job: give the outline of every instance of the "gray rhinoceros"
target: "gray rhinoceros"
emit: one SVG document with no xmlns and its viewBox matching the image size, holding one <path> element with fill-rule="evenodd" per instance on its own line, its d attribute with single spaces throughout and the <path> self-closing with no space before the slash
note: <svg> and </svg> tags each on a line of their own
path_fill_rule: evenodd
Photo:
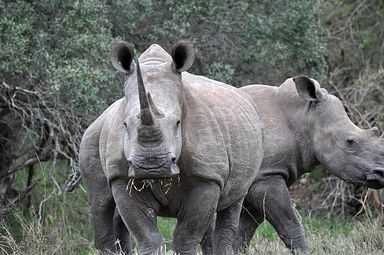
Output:
<svg viewBox="0 0 384 255">
<path fill-rule="evenodd" d="M 245 199 L 244 204 L 246 210 L 242 210 L 238 235 L 235 242 L 235 251 L 243 250 L 249 242 L 258 226 L 266 219 L 271 223 L 285 244 L 292 252 L 299 251 L 307 251 L 309 247 L 304 234 L 302 225 L 292 206 L 288 189 L 300 176 L 309 171 L 315 166 L 321 164 L 332 174 L 348 182 L 375 188 L 384 188 L 384 145 L 377 136 L 377 129 L 363 130 L 354 125 L 348 117 L 340 100 L 321 87 L 317 81 L 304 76 L 294 78 L 288 79 L 279 87 L 262 85 L 253 85 L 242 87 L 241 90 L 245 92 L 253 99 L 257 106 L 260 118 L 265 125 L 263 137 L 264 158 L 258 174 Z"/>
<path fill-rule="evenodd" d="M 185 72 L 193 63 L 195 51 L 191 44 L 180 42 L 174 46 L 171 56 L 158 45 L 153 45 L 146 50 L 135 63 L 132 49 L 123 41 L 112 46 L 112 64 L 119 71 L 126 74 L 125 89 L 125 96 L 113 104 L 96 120 L 86 130 L 81 143 L 80 154 L 80 169 L 87 191 L 95 232 L 95 245 L 102 252 L 115 251 L 114 243 L 125 226 L 112 227 L 115 207 L 134 239 L 140 254 L 158 254 L 164 252 L 164 243 L 156 224 L 156 216 L 177 217 L 177 224 L 174 234 L 173 247 L 176 254 L 195 254 L 209 223 L 217 211 L 214 246 L 214 254 L 232 254 L 232 241 L 237 227 L 243 199 L 259 168 L 263 157 L 261 124 L 252 102 L 244 92 L 210 79 Z"/>
</svg>

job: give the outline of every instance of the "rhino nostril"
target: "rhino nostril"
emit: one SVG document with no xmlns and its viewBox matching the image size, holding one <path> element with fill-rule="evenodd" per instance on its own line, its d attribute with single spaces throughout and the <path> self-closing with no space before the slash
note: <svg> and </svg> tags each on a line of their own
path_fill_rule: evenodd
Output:
<svg viewBox="0 0 384 255">
<path fill-rule="evenodd" d="M 131 165 L 132 167 L 132 158 L 131 157 L 127 160 L 130 167 Z"/>
<path fill-rule="evenodd" d="M 172 164 L 176 164 L 176 157 L 172 155 L 171 158 L 171 160 Z"/>
<path fill-rule="evenodd" d="M 384 169 L 380 168 L 378 169 L 374 169 L 373 172 L 381 176 L 382 177 L 384 177 Z"/>
</svg>

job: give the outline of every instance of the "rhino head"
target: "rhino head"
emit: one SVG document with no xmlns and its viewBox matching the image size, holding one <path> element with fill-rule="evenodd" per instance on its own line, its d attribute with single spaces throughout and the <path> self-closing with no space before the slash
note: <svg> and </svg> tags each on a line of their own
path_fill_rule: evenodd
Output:
<svg viewBox="0 0 384 255">
<path fill-rule="evenodd" d="M 126 42 L 119 42 L 112 46 L 111 62 L 118 71 L 126 74 L 125 91 L 126 106 L 124 124 L 126 130 L 124 140 L 124 153 L 129 165 L 128 177 L 135 179 L 154 179 L 171 177 L 180 173 L 177 162 L 181 153 L 182 141 L 182 134 L 183 90 L 181 72 L 190 68 L 194 60 L 195 51 L 192 44 L 185 42 L 179 42 L 173 48 L 171 56 L 158 45 L 153 45 L 144 52 L 138 60 L 133 61 L 134 57 L 133 51 Z"/>
<path fill-rule="evenodd" d="M 320 163 L 327 168 L 330 173 L 346 181 L 357 184 L 366 186 L 377 189 L 384 187 L 384 144 L 378 136 L 378 129 L 375 127 L 371 129 L 362 129 L 353 124 L 346 112 L 341 101 L 336 97 L 327 93 L 326 89 L 320 88 L 319 82 L 304 76 L 293 78 L 297 91 L 301 97 L 307 101 L 307 108 L 306 113 L 309 120 L 308 124 L 304 125 L 311 141 L 315 156 Z"/>
</svg>

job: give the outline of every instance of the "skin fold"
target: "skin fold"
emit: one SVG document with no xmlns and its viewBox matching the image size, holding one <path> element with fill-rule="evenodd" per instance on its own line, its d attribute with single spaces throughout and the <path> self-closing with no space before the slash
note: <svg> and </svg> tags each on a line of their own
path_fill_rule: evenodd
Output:
<svg viewBox="0 0 384 255">
<path fill-rule="evenodd" d="M 116 240 L 120 240 L 120 246 L 127 255 L 131 253 L 130 235 L 132 237 L 140 254 L 165 254 L 165 245 L 156 224 L 156 216 L 177 217 L 177 225 L 174 233 L 173 248 L 177 254 L 196 254 L 205 232 L 217 213 L 216 225 L 212 246 L 207 249 L 214 254 L 233 254 L 232 244 L 235 236 L 244 197 L 256 175 L 263 157 L 261 124 L 253 103 L 245 93 L 228 85 L 200 76 L 184 72 L 193 64 L 194 50 L 190 44 L 183 42 L 175 44 L 170 55 L 157 45 L 151 45 L 135 62 L 132 50 L 126 42 L 120 42 L 113 45 L 111 61 L 115 68 L 126 75 L 124 88 L 125 96 L 113 104 L 90 125 L 83 137 L 80 150 L 80 168 L 83 180 L 86 187 L 95 231 L 95 246 L 104 254 L 116 251 Z"/>
<path fill-rule="evenodd" d="M 261 85 L 242 86 L 241 90 L 247 93 L 254 101 L 264 126 L 263 137 L 264 158 L 260 169 L 245 198 L 234 248 L 236 252 L 244 251 L 258 226 L 265 220 L 271 223 L 285 244 L 293 252 L 309 252 L 309 246 L 304 233 L 302 225 L 292 205 L 288 189 L 298 178 L 318 165 L 322 165 L 332 174 L 348 182 L 377 189 L 384 187 L 383 175 L 384 171 L 384 147 L 377 134 L 377 129 L 364 130 L 354 125 L 348 117 L 340 100 L 321 87 L 317 81 L 304 76 L 287 79 L 280 87 Z"/>
</svg>

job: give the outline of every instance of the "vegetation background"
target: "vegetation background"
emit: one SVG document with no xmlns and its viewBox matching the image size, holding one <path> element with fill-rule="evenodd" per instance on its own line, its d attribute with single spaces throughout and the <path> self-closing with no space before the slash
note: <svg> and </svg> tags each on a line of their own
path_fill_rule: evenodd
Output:
<svg viewBox="0 0 384 255">
<path fill-rule="evenodd" d="M 194 41 L 198 52 L 192 72 L 238 86 L 254 83 L 279 85 L 288 77 L 304 74 L 318 79 L 325 88 L 342 99 L 353 121 L 363 128 L 383 124 L 384 76 L 384 2 L 380 0 L 273 0 L 205 0 L 161 0 L 82 0 L 69 1 L 51 0 L 30 1 L 26 0 L 0 0 L 0 254 L 94 254 L 91 220 L 83 186 L 69 194 L 65 189 L 68 182 L 77 178 L 77 151 L 83 131 L 108 105 L 123 95 L 123 78 L 112 69 L 109 60 L 110 46 L 113 41 L 125 40 L 133 44 L 138 54 L 155 42 L 168 50 L 176 42 L 183 39 Z M 313 173 L 304 177 L 291 191 L 297 207 L 302 215 L 314 254 L 384 254 L 384 233 L 369 202 L 370 191 L 350 185 L 329 176 L 320 169 L 316 169 Z M 288 254 L 268 224 L 261 226 L 249 254 Z M 159 225 L 170 247 L 174 220 L 160 219 Z"/>
</svg>

